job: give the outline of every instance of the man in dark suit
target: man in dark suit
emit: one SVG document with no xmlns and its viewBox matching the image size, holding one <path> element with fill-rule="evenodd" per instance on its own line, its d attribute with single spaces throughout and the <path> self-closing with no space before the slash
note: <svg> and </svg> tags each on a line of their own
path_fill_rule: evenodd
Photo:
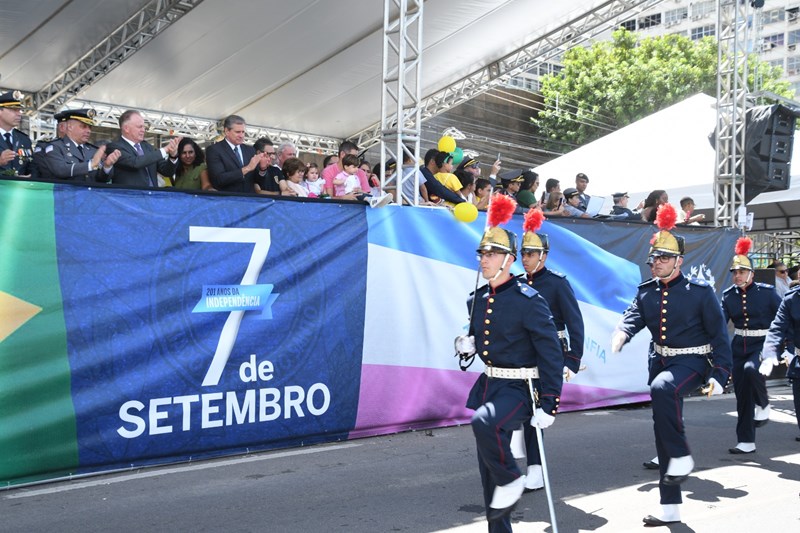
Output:
<svg viewBox="0 0 800 533">
<path fill-rule="evenodd" d="M 64 129 L 65 135 L 46 145 L 43 150 L 45 157 L 47 170 L 52 173 L 53 178 L 58 179 L 92 182 L 107 182 L 110 178 L 113 166 L 117 161 L 121 154 L 119 150 L 114 150 L 106 156 L 106 146 L 98 147 L 88 143 L 91 132 L 91 128 L 94 124 L 93 117 L 95 113 L 93 109 L 75 109 L 59 113 L 59 122 L 65 124 Z"/>
<path fill-rule="evenodd" d="M 21 123 L 22 109 L 22 94 L 18 91 L 10 91 L 0 95 L 0 174 L 14 176 L 31 176 L 32 172 L 32 145 L 29 136 L 17 129 Z"/>
<path fill-rule="evenodd" d="M 209 178 L 214 188 L 220 191 L 252 193 L 256 192 L 254 184 L 266 175 L 266 170 L 261 170 L 259 164 L 265 157 L 264 153 L 257 153 L 253 147 L 244 143 L 246 126 L 245 120 L 237 115 L 230 115 L 224 119 L 223 126 L 224 138 L 206 149 L 206 160 Z"/>
<path fill-rule="evenodd" d="M 119 118 L 121 136 L 110 144 L 106 151 L 111 152 L 119 149 L 120 155 L 114 166 L 112 183 L 127 186 L 158 188 L 158 173 L 170 177 L 174 175 L 177 158 L 177 149 L 182 137 L 176 137 L 170 140 L 168 144 L 157 150 L 144 140 L 146 129 L 144 119 L 138 111 L 132 110 L 126 110 Z"/>
</svg>

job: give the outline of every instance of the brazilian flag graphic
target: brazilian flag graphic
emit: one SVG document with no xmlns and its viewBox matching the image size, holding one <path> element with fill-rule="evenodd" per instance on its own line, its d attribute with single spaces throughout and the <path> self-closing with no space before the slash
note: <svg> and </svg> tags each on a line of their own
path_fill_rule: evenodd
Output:
<svg viewBox="0 0 800 533">
<path fill-rule="evenodd" d="M 71 397 L 70 377 L 62 299 L 57 265 L 53 205 L 53 186 L 49 184 L 0 180 L 0 328 L 0 483 L 6 485 L 51 477 L 55 474 L 72 472 L 78 463 L 75 414 Z"/>
</svg>

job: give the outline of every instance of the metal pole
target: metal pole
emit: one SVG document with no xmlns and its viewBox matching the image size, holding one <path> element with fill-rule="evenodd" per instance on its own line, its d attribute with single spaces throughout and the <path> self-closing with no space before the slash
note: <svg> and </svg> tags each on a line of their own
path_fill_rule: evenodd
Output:
<svg viewBox="0 0 800 533">
<path fill-rule="evenodd" d="M 557 525 L 551 489 L 549 481 L 549 477 L 543 441 L 543 434 L 541 428 L 535 427 L 534 428 L 538 443 L 538 449 L 540 454 L 543 478 L 548 504 L 551 525 L 553 533 L 558 533 Z M 533 383 L 533 379 L 528 379 L 529 389 L 533 403 L 534 414 L 536 407 L 536 396 L 534 392 Z"/>
</svg>

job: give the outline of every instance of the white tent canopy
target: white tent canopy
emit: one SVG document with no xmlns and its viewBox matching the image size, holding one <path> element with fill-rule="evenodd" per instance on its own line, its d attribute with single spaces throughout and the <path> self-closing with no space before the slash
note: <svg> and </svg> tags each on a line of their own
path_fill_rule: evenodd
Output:
<svg viewBox="0 0 800 533">
<path fill-rule="evenodd" d="M 238 113 L 253 124 L 344 139 L 381 121 L 383 2 L 356 0 L 204 0 L 78 96 L 81 100 L 215 119 Z M 424 3 L 422 95 L 431 95 L 481 69 L 571 20 L 609 2 L 600 0 L 429 0 Z M 3 2 L 0 23 L 0 86 L 31 92 L 41 91 L 89 50 L 151 0 L 70 0 L 37 0 L 33 2 Z"/>
<path fill-rule="evenodd" d="M 709 137 L 716 125 L 716 99 L 704 94 L 697 94 L 679 103 L 664 109 L 536 168 L 542 184 L 549 178 L 560 179 L 562 189 L 573 186 L 575 174 L 583 172 L 591 179 L 586 193 L 609 197 L 601 213 L 607 213 L 612 206 L 611 195 L 615 192 L 629 192 L 629 207 L 635 207 L 651 190 L 665 189 L 676 208 L 682 196 L 692 197 L 699 212 L 705 213 L 708 221 L 713 218 L 713 188 L 716 159 Z M 800 176 L 793 176 L 790 190 L 761 193 L 748 204 L 748 210 L 755 213 L 756 222 L 753 229 L 778 230 L 800 226 Z M 800 172 L 800 155 L 795 137 L 792 161 L 793 174 Z"/>
</svg>

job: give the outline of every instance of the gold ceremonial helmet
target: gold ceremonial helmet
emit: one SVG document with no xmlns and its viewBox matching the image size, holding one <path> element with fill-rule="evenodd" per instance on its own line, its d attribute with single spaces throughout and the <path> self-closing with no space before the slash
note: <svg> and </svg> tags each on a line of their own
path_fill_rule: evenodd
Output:
<svg viewBox="0 0 800 533">
<path fill-rule="evenodd" d="M 741 269 L 753 270 L 752 264 L 747 254 L 749 252 L 752 245 L 752 240 L 747 237 L 740 237 L 735 244 L 735 252 L 730 269 L 730 271 Z"/>
<path fill-rule="evenodd" d="M 477 252 L 499 250 L 510 254 L 515 257 L 517 256 L 516 234 L 508 230 L 495 226 L 487 229 L 480 242 Z"/>
<path fill-rule="evenodd" d="M 533 251 L 549 252 L 549 240 L 547 234 L 538 234 L 531 231 L 527 231 L 523 234 L 522 247 L 522 252 Z"/>
<path fill-rule="evenodd" d="M 667 230 L 662 230 L 655 234 L 654 239 L 651 243 L 651 246 L 649 254 L 651 256 L 660 256 L 664 255 L 679 256 L 684 255 L 684 238 L 679 236 L 675 236 Z"/>
</svg>

